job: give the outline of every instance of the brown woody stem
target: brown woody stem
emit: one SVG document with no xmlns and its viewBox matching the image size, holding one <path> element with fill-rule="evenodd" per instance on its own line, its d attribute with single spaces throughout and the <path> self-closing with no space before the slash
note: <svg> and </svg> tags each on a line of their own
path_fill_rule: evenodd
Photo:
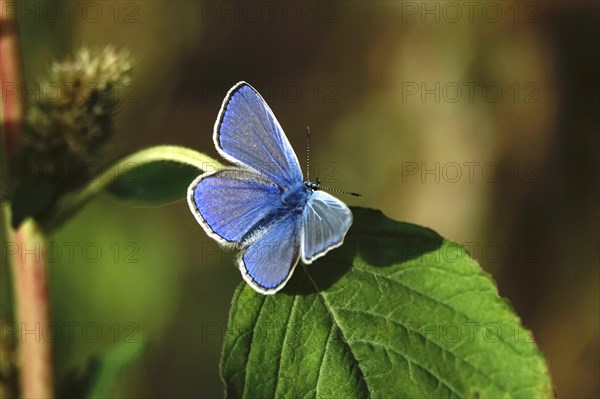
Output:
<svg viewBox="0 0 600 399">
<path fill-rule="evenodd" d="M 19 356 L 19 367 L 21 398 L 53 398 L 52 377 L 51 346 L 49 341 L 40 335 L 49 324 L 49 300 L 46 286 L 47 276 L 46 264 L 43 254 L 45 236 L 33 220 L 27 220 L 15 231 L 8 225 L 8 247 L 12 248 L 8 257 L 12 267 L 16 331 Z M 18 5 L 12 1 L 0 0 L 0 79 L 1 97 L 0 120 L 2 135 L 2 160 L 11 160 L 17 149 L 24 110 L 22 91 L 22 69 L 17 26 L 13 11 Z M 4 206 L 2 210 L 5 216 L 5 222 L 10 224 L 10 211 L 8 206 Z"/>
</svg>

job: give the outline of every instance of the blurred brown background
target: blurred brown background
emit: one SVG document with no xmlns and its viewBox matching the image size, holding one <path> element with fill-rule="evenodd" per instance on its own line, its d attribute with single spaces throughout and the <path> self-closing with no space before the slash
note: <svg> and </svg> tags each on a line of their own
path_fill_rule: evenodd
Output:
<svg viewBox="0 0 600 399">
<path fill-rule="evenodd" d="M 101 47 L 108 44 L 129 48 L 137 60 L 134 83 L 124 97 L 117 124 L 117 136 L 99 162 L 155 144 L 181 144 L 217 157 L 211 133 L 224 94 L 237 81 L 246 80 L 260 91 L 277 115 L 300 159 L 304 160 L 305 126 L 313 132 L 311 162 L 325 185 L 363 193 L 363 199 L 343 198 L 351 205 L 379 208 L 391 218 L 427 226 L 451 240 L 465 244 L 484 269 L 495 277 L 501 295 L 509 299 L 547 357 L 559 398 L 599 398 L 599 210 L 598 206 L 599 8 L 598 2 L 282 2 L 149 1 L 22 2 L 19 16 L 27 82 L 42 78 L 51 60 L 67 56 L 80 46 Z M 150 344 L 137 367 L 129 367 L 121 379 L 118 395 L 144 397 L 221 397 L 218 362 L 231 294 L 241 279 L 229 255 L 222 255 L 194 220 L 184 202 L 153 209 L 131 209 L 105 196 L 85 209 L 54 238 L 63 249 L 71 242 L 100 246 L 103 255 L 96 259 L 77 249 L 73 260 L 63 256 L 50 265 L 54 320 L 63 326 L 76 323 L 74 339 L 61 338 L 55 343 L 57 372 L 84 364 L 88 357 L 130 337 L 143 337 Z M 90 325 L 102 332 L 99 342 L 92 342 L 85 330 Z"/>
</svg>

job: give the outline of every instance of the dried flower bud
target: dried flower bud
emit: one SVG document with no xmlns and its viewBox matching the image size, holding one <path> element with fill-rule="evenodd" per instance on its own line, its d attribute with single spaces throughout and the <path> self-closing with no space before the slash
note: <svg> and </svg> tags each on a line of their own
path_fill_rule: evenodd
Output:
<svg viewBox="0 0 600 399">
<path fill-rule="evenodd" d="M 108 46 L 100 50 L 80 49 L 73 57 L 51 64 L 48 79 L 35 86 L 41 88 L 40 93 L 29 105 L 21 136 L 21 143 L 14 162 L 10 165 L 6 184 L 0 188 L 0 200 L 7 198 L 13 203 L 24 204 L 36 197 L 36 212 L 43 212 L 59 193 L 76 186 L 90 179 L 88 167 L 95 156 L 112 137 L 114 117 L 127 87 L 131 84 L 132 62 L 130 52 Z M 28 210 L 23 215 L 35 214 L 28 206 L 22 205 Z"/>
<path fill-rule="evenodd" d="M 23 139 L 23 150 L 31 160 L 59 162 L 84 162 L 100 150 L 113 135 L 113 120 L 120 101 L 119 94 L 124 92 L 123 87 L 131 83 L 132 62 L 130 52 L 108 46 L 101 50 L 80 49 L 73 58 L 60 62 L 55 62 L 50 69 L 49 79 L 41 84 L 46 94 L 30 107 Z"/>
</svg>

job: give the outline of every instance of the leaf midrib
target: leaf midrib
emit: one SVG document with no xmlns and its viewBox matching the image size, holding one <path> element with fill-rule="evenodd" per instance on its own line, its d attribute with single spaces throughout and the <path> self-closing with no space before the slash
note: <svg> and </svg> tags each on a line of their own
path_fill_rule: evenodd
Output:
<svg viewBox="0 0 600 399">
<path fill-rule="evenodd" d="M 332 310 L 332 308 L 312 277 L 306 267 L 303 268 L 305 272 L 312 284 L 316 294 L 321 300 L 327 311 L 331 317 L 332 321 L 332 325 L 336 327 L 340 332 L 340 334 L 345 345 L 347 346 L 352 357 L 353 362 L 360 373 L 359 377 L 360 377 L 366 386 L 367 392 L 369 399 L 371 396 L 371 390 L 367 381 L 364 375 L 364 371 L 363 371 L 357 358 L 353 351 L 351 346 L 348 341 L 341 326 Z M 317 390 L 318 392 L 318 385 Z"/>
</svg>

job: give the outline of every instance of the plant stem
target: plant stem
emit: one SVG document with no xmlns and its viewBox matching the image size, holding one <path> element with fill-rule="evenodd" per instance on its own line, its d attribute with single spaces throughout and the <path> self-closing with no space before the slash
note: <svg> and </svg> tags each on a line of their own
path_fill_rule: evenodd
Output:
<svg viewBox="0 0 600 399">
<path fill-rule="evenodd" d="M 1 103 L 2 105 L 2 121 L 3 149 L 6 155 L 6 159 L 10 159 L 15 153 L 19 134 L 20 127 L 23 117 L 22 78 L 22 66 L 18 39 L 17 24 L 13 17 L 17 4 L 13 1 L 0 0 L 0 84 L 2 95 Z"/>
<path fill-rule="evenodd" d="M 15 231 L 8 225 L 7 245 L 13 249 L 8 254 L 12 268 L 15 323 L 17 331 L 19 358 L 21 398 L 53 398 L 51 350 L 50 341 L 41 333 L 47 328 L 49 320 L 48 294 L 46 287 L 46 266 L 43 254 L 45 239 L 44 235 L 33 220 L 27 220 Z M 22 66 L 19 48 L 17 24 L 13 17 L 15 13 L 11 12 L 17 5 L 13 1 L 0 0 L 0 76 L 1 100 L 0 121 L 2 136 L 2 159 L 10 161 L 16 152 L 23 117 L 22 74 Z M 6 203 L 2 210 L 7 224 L 11 220 L 10 209 Z"/>
<path fill-rule="evenodd" d="M 48 293 L 46 285 L 47 277 L 46 265 L 43 253 L 43 249 L 46 241 L 43 233 L 32 219 L 28 219 L 21 225 L 17 231 L 10 231 L 9 242 L 12 267 L 15 310 L 16 328 L 19 346 L 21 393 L 22 398 L 53 398 L 52 377 L 51 346 L 48 337 L 44 334 L 49 324 Z"/>
</svg>

